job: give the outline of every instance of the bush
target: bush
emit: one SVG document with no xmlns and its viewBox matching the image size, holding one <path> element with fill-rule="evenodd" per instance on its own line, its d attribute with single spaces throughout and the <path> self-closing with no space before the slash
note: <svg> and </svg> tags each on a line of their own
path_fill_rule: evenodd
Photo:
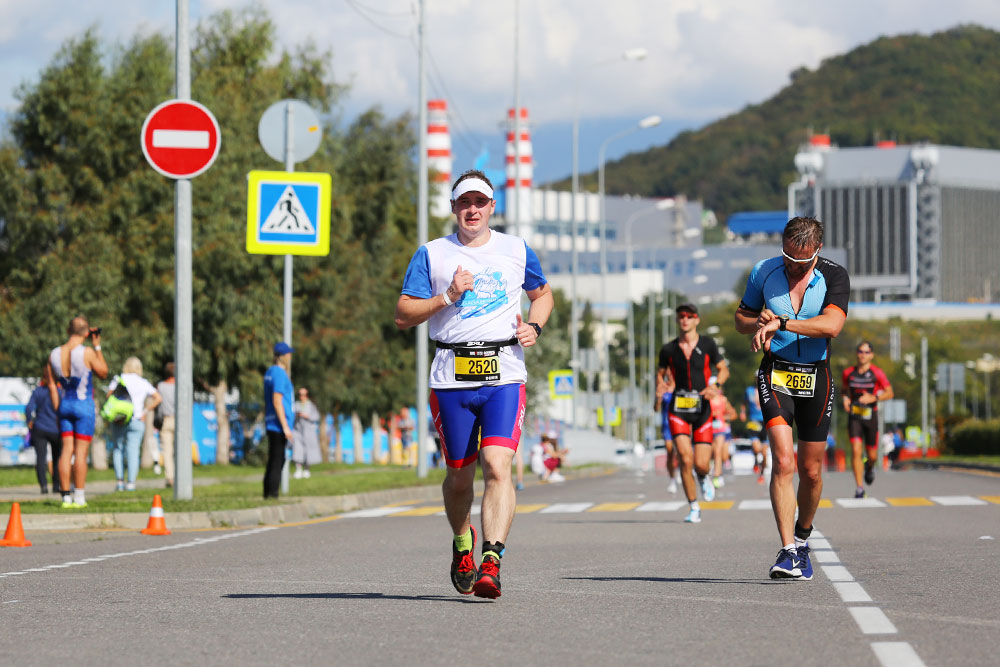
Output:
<svg viewBox="0 0 1000 667">
<path fill-rule="evenodd" d="M 1000 455 L 1000 419 L 988 421 L 976 420 L 968 420 L 952 429 L 948 437 L 948 448 L 956 454 L 967 455 Z"/>
</svg>

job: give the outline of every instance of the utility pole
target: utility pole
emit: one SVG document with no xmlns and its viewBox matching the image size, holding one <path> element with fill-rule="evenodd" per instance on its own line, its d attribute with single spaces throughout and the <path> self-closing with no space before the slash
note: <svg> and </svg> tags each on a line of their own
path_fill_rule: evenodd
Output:
<svg viewBox="0 0 1000 667">
<path fill-rule="evenodd" d="M 923 455 L 926 457 L 930 435 L 929 430 L 929 417 L 928 358 L 928 343 L 926 337 L 921 337 L 921 411 L 923 447 Z"/>
</svg>

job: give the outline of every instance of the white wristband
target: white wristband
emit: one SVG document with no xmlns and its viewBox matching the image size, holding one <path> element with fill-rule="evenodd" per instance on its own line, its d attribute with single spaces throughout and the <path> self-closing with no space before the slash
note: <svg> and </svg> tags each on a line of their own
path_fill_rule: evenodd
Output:
<svg viewBox="0 0 1000 667">
<path fill-rule="evenodd" d="M 442 296 L 447 307 L 453 304 L 453 301 L 449 298 L 447 289 L 446 292 L 442 293 Z"/>
<path fill-rule="evenodd" d="M 100 351 L 102 349 L 100 345 L 95 345 L 93 349 L 96 351 Z"/>
</svg>

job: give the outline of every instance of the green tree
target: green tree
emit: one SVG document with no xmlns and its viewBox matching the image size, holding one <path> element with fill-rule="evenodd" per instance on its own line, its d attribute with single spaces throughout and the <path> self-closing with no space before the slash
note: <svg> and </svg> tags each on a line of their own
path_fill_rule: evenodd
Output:
<svg viewBox="0 0 1000 667">
<path fill-rule="evenodd" d="M 259 401 L 262 375 L 282 330 L 282 258 L 246 254 L 246 173 L 252 169 L 277 168 L 257 144 L 257 122 L 267 106 L 285 97 L 304 99 L 325 118 L 320 150 L 296 169 L 333 174 L 332 249 L 329 257 L 294 260 L 294 383 L 308 385 L 321 410 L 384 412 L 412 399 L 413 385 L 412 333 L 396 332 L 390 318 L 415 237 L 414 128 L 409 116 L 389 120 L 376 108 L 343 128 L 335 124 L 336 109 L 346 89 L 331 80 L 331 56 L 306 43 L 292 52 L 275 53 L 273 23 L 261 9 L 219 13 L 198 26 L 192 52 L 192 97 L 214 111 L 222 130 L 222 147 L 216 164 L 193 182 L 193 372 L 198 386 L 214 393 L 218 406 L 227 388 L 238 387 L 245 401 Z M 21 105 L 10 121 L 10 140 L 0 148 L 0 310 L 5 332 L 0 364 L 6 374 L 35 376 L 48 350 L 62 341 L 66 322 L 79 311 L 104 328 L 104 347 L 113 370 L 129 355 L 139 355 L 152 376 L 173 356 L 174 287 L 173 183 L 150 169 L 135 146 L 143 119 L 156 104 L 173 96 L 172 41 L 160 35 L 136 38 L 125 46 L 104 48 L 93 29 L 66 44 L 35 82 L 19 89 Z M 220 413 L 220 456 L 225 454 L 227 420 Z"/>
</svg>

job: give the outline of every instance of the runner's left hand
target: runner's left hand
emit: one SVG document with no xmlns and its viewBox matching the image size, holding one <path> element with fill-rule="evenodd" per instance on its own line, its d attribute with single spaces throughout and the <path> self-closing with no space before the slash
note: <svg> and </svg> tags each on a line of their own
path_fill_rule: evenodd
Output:
<svg viewBox="0 0 1000 667">
<path fill-rule="evenodd" d="M 776 319 L 772 319 L 763 326 L 758 329 L 752 340 L 751 347 L 752 351 L 756 352 L 766 348 L 769 349 L 769 344 L 775 333 L 778 329 L 780 325 L 780 320 Z"/>
<path fill-rule="evenodd" d="M 534 328 L 523 322 L 521 315 L 517 313 L 516 318 L 516 330 L 515 334 L 522 347 L 526 348 L 534 345 L 537 340 L 537 335 Z"/>
</svg>

